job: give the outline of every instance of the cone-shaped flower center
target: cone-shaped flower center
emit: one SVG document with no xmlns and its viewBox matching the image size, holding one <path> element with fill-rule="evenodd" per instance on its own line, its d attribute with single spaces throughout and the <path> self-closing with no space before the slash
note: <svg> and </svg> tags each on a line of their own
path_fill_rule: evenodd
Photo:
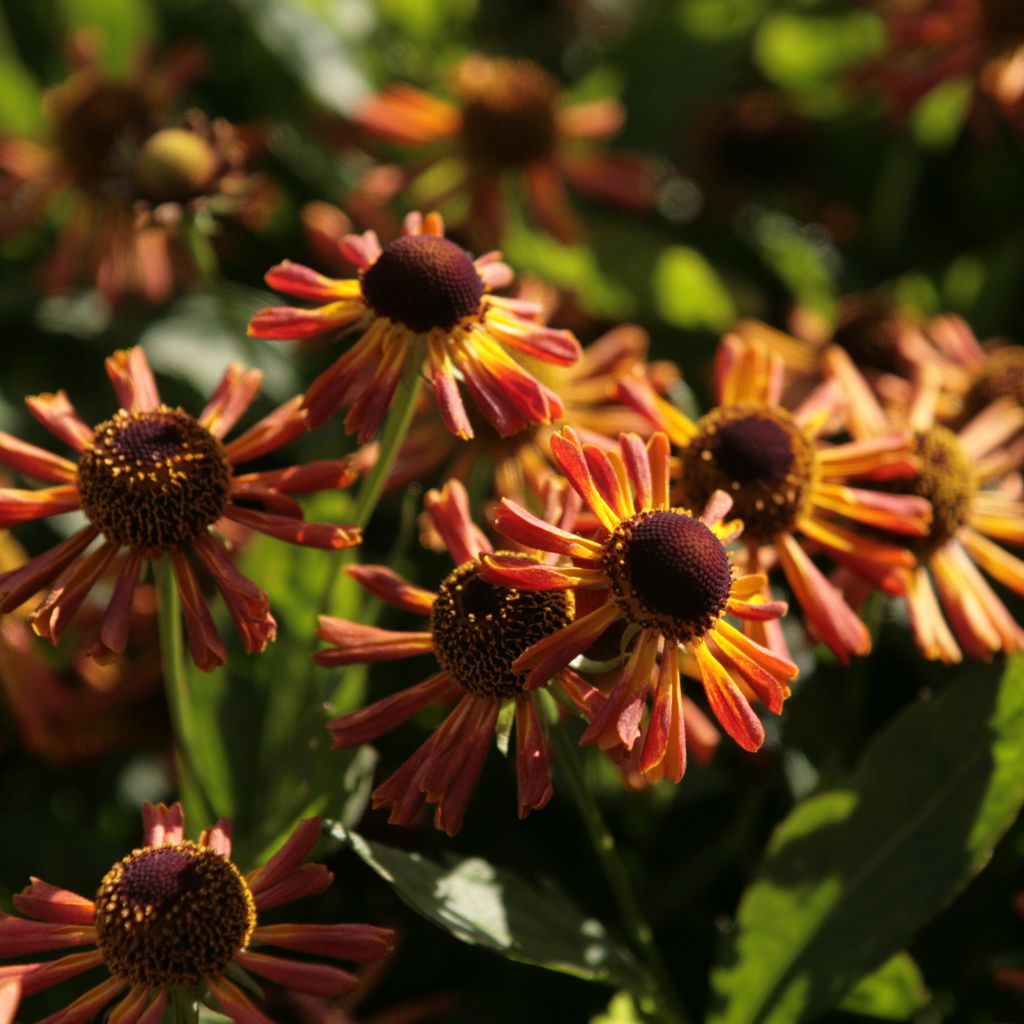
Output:
<svg viewBox="0 0 1024 1024">
<path fill-rule="evenodd" d="M 376 262 L 362 276 L 362 290 L 365 298 L 376 314 L 403 324 L 413 331 L 425 332 L 435 328 L 449 329 L 464 318 L 478 313 L 484 285 L 470 254 L 456 244 L 444 238 L 424 234 L 404 236 L 387 245 Z"/>
<path fill-rule="evenodd" d="M 457 567 L 441 584 L 432 612 L 432 627 L 435 653 L 439 663 L 464 690 L 477 696 L 506 700 L 522 692 L 526 674 L 512 671 L 512 663 L 534 643 L 570 623 L 574 609 L 573 597 L 569 591 L 529 591 L 493 585 L 479 578 L 480 563 L 474 560 Z M 524 556 L 520 556 L 525 564 L 531 561 Z"/>
<path fill-rule="evenodd" d="M 168 128 L 157 132 L 146 140 L 140 153 L 136 170 L 136 179 L 141 193 L 152 202 L 186 201 L 204 193 L 212 182 L 220 166 L 219 157 L 211 145 L 197 133 L 183 128 Z"/>
<path fill-rule="evenodd" d="M 557 137 L 556 107 L 559 94 L 557 82 L 540 67 L 528 60 L 490 59 L 472 56 L 457 68 L 455 88 L 462 108 L 462 142 L 470 160 L 491 168 L 519 168 L 550 155 Z"/>
<path fill-rule="evenodd" d="M 138 146 L 152 129 L 153 111 L 147 99 L 135 88 L 107 81 L 88 81 L 78 75 L 48 94 L 47 101 L 54 114 L 54 140 L 62 162 L 79 188 L 100 198 L 127 199 L 131 194 L 131 171 Z"/>
<path fill-rule="evenodd" d="M 915 453 L 921 464 L 920 476 L 910 481 L 899 481 L 899 491 L 927 498 L 932 504 L 932 520 L 929 534 L 922 538 L 910 538 L 908 545 L 919 557 L 926 557 L 947 542 L 965 521 L 969 511 L 971 499 L 976 489 L 974 470 L 968 457 L 955 434 L 943 427 L 936 426 L 918 435 L 915 440 Z"/>
<path fill-rule="evenodd" d="M 196 986 L 203 978 L 220 976 L 237 953 L 247 948 L 257 921 L 253 895 L 235 866 L 218 852 L 186 840 L 179 843 L 138 849 L 114 865 L 103 878 L 96 899 L 96 942 L 111 973 L 134 984 L 156 986 Z"/>
<path fill-rule="evenodd" d="M 703 507 L 716 489 L 726 490 L 734 499 L 733 513 L 745 523 L 744 533 L 748 538 L 763 541 L 791 528 L 799 513 L 814 470 L 815 461 L 813 445 L 784 409 L 737 405 L 717 408 L 698 421 L 698 432 L 681 454 L 683 490 L 686 502 L 693 507 Z"/>
<path fill-rule="evenodd" d="M 877 301 L 863 301 L 853 307 L 841 321 L 833 334 L 832 341 L 846 351 L 858 367 L 886 372 L 896 372 L 900 369 L 899 342 L 908 325 L 907 318 L 894 307 Z"/>
<path fill-rule="evenodd" d="M 110 541 L 149 553 L 169 550 L 193 539 L 221 517 L 228 499 L 230 470 L 221 442 L 184 411 L 162 405 L 152 410 L 131 413 L 123 409 L 95 429 L 93 441 L 79 459 L 78 486 L 83 513 Z"/>
<path fill-rule="evenodd" d="M 703 636 L 725 609 L 732 585 L 732 568 L 727 552 L 719 539 L 705 524 L 682 509 L 644 511 L 619 524 L 608 543 L 602 565 L 610 580 L 616 599 L 630 621 L 643 627 L 656 629 L 678 643 Z"/>
<path fill-rule="evenodd" d="M 988 356 L 974 378 L 965 397 L 964 413 L 970 419 L 998 398 L 1009 397 L 1024 406 L 1024 347 L 1015 345 L 999 349 Z"/>
</svg>

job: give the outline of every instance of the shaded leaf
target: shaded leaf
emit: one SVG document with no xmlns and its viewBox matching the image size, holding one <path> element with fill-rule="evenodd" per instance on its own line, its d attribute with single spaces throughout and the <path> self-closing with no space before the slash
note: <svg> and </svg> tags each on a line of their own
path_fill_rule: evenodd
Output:
<svg viewBox="0 0 1024 1024">
<path fill-rule="evenodd" d="M 1016 658 L 1000 680 L 983 671 L 932 699 L 909 708 L 875 739 L 847 784 L 817 794 L 802 802 L 775 831 L 757 879 L 746 891 L 738 912 L 738 931 L 712 978 L 718 1004 L 710 1020 L 722 1023 L 802 1021 L 834 1005 L 859 979 L 901 948 L 986 865 L 995 843 L 1015 819 L 1024 800 L 1024 660 Z"/>
<path fill-rule="evenodd" d="M 882 966 L 860 981 L 846 996 L 839 1005 L 842 1010 L 884 1020 L 905 1021 L 928 1005 L 929 994 L 919 967 L 909 954 L 901 952 L 889 958 Z"/>
<path fill-rule="evenodd" d="M 695 249 L 683 246 L 673 246 L 664 250 L 658 259 L 653 272 L 653 289 L 658 312 L 667 323 L 684 328 L 705 328 L 715 331 L 724 330 L 737 318 L 736 308 L 727 290 L 711 264 Z"/>
<path fill-rule="evenodd" d="M 511 959 L 586 979 L 636 990 L 645 984 L 633 955 L 612 941 L 600 921 L 585 916 L 553 883 L 531 884 L 509 871 L 500 869 L 481 858 L 453 859 L 447 864 L 370 841 L 336 823 L 330 833 L 347 844 L 416 911 L 463 942 L 489 949 Z"/>
</svg>

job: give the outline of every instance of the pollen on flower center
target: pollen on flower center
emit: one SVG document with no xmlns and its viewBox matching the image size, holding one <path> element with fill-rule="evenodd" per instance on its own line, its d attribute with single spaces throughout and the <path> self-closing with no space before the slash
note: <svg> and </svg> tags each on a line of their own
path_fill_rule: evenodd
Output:
<svg viewBox="0 0 1024 1024">
<path fill-rule="evenodd" d="M 484 285 L 470 254 L 452 241 L 431 235 L 406 235 L 387 245 L 377 260 L 363 275 L 362 288 L 365 299 L 378 315 L 403 324 L 413 331 L 424 332 L 434 328 L 450 329 L 462 319 L 478 313 Z"/>
<path fill-rule="evenodd" d="M 719 539 L 705 524 L 682 509 L 644 511 L 619 524 L 607 545 L 601 565 L 609 577 L 616 600 L 632 622 L 643 627 L 656 629 L 679 643 L 702 636 L 724 611 L 732 584 L 732 568 L 727 552 Z"/>
<path fill-rule="evenodd" d="M 432 612 L 432 628 L 435 652 L 439 663 L 464 690 L 477 696 L 506 700 L 522 692 L 527 673 L 511 671 L 513 662 L 534 643 L 570 623 L 574 612 L 573 595 L 567 591 L 530 591 L 493 585 L 479 577 L 480 562 L 470 561 L 457 568 L 441 584 Z"/>
<path fill-rule="evenodd" d="M 922 538 L 908 538 L 908 545 L 920 557 L 926 557 L 946 543 L 966 520 L 972 497 L 976 489 L 973 466 L 955 434 L 943 427 L 936 426 L 916 436 L 915 453 L 922 467 L 918 477 L 910 481 L 900 481 L 900 490 L 926 498 L 932 503 L 932 520 L 929 534 Z"/>
<path fill-rule="evenodd" d="M 54 109 L 54 140 L 62 161 L 70 172 L 77 186 L 88 192 L 108 198 L 114 193 L 130 192 L 130 169 L 135 151 L 151 129 L 152 109 L 137 88 L 106 81 L 85 83 L 76 76 L 49 94 L 48 98 Z"/>
<path fill-rule="evenodd" d="M 1019 404 L 1024 405 L 1024 347 L 1015 345 L 999 349 L 991 353 L 973 379 L 964 400 L 964 416 L 970 419 L 999 398 L 1008 397 L 1013 399 Z"/>
<path fill-rule="evenodd" d="M 78 486 L 83 513 L 110 541 L 149 553 L 169 550 L 191 540 L 221 517 L 228 500 L 230 469 L 221 442 L 184 411 L 161 405 L 157 409 L 135 412 L 120 410 L 114 417 L 95 428 L 93 441 L 79 459 Z"/>
<path fill-rule="evenodd" d="M 495 168 L 519 168 L 551 154 L 557 136 L 556 107 L 559 91 L 556 81 L 540 67 L 528 60 L 494 59 L 471 57 L 462 63 L 456 71 L 456 91 L 462 107 L 462 140 L 469 160 Z"/>
<path fill-rule="evenodd" d="M 734 498 L 733 513 L 744 522 L 746 537 L 763 541 L 792 527 L 800 511 L 814 471 L 815 459 L 813 445 L 784 409 L 737 405 L 716 408 L 697 423 L 698 432 L 681 453 L 683 490 L 686 502 L 694 507 L 703 507 L 717 489 L 725 490 Z"/>
<path fill-rule="evenodd" d="M 247 948 L 256 924 L 255 902 L 247 884 L 231 861 L 212 849 L 187 841 L 136 850 L 113 866 L 103 879 L 96 897 L 96 943 L 112 975 L 138 985 L 159 986 L 196 986 L 203 978 L 220 976 L 237 953 Z"/>
</svg>

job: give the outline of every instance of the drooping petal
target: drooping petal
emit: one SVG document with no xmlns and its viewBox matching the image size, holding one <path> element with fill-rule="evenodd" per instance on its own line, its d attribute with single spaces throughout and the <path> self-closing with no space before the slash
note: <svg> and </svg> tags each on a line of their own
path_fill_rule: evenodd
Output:
<svg viewBox="0 0 1024 1024">
<path fill-rule="evenodd" d="M 428 705 L 436 701 L 454 701 L 459 695 L 459 687 L 446 672 L 441 672 L 416 685 L 409 687 L 357 710 L 332 719 L 327 724 L 335 748 L 347 748 L 371 741 L 399 726 Z"/>
<path fill-rule="evenodd" d="M 94 924 L 95 914 L 95 906 L 94 902 L 66 889 L 54 886 L 42 880 L 33 877 L 28 887 L 13 897 L 14 906 L 24 914 L 47 922 L 88 926 Z"/>
<path fill-rule="evenodd" d="M 0 575 L 0 612 L 9 612 L 14 610 L 41 587 L 51 581 L 79 557 L 100 533 L 96 528 L 89 525 L 19 568 Z"/>
<path fill-rule="evenodd" d="M 225 517 L 278 539 L 304 546 L 328 550 L 338 550 L 360 543 L 363 534 L 359 527 L 344 527 L 321 523 L 311 523 L 271 513 L 229 505 L 225 511 Z"/>
<path fill-rule="evenodd" d="M 203 671 L 209 672 L 226 662 L 227 654 L 188 560 L 181 551 L 175 550 L 170 555 L 185 624 L 189 650 L 195 664 Z"/>
<path fill-rule="evenodd" d="M 753 752 L 761 748 L 764 740 L 764 728 L 738 686 L 725 668 L 713 655 L 705 642 L 693 644 L 692 651 L 696 657 L 707 698 L 716 718 L 728 734 L 745 750 Z"/>
<path fill-rule="evenodd" d="M 632 749 L 641 732 L 641 723 L 658 649 L 658 634 L 645 630 L 616 679 L 608 696 L 581 737 L 581 744 L 596 742 L 602 750 L 609 750 L 621 745 L 627 751 Z"/>
<path fill-rule="evenodd" d="M 319 817 L 312 817 L 302 821 L 297 825 L 281 848 L 265 864 L 251 872 L 245 877 L 256 901 L 257 909 L 263 909 L 259 898 L 260 894 L 282 881 L 298 869 L 301 864 L 312 851 L 320 837 L 321 830 Z"/>
<path fill-rule="evenodd" d="M 547 564 L 527 561 L 519 555 L 484 555 L 481 564 L 480 577 L 485 580 L 503 586 L 534 590 L 564 590 L 590 586 L 608 586 L 608 576 L 603 570 L 591 568 L 570 566 L 551 566 Z"/>
<path fill-rule="evenodd" d="M 317 637 L 333 645 L 329 648 L 317 651 L 312 655 L 315 662 L 324 667 L 333 667 L 352 664 L 398 660 L 433 651 L 433 634 L 429 631 L 414 632 L 390 630 L 329 616 L 320 616 Z"/>
<path fill-rule="evenodd" d="M 357 299 L 361 294 L 360 281 L 356 278 L 342 279 L 331 279 L 303 265 L 285 260 L 273 267 L 264 275 L 264 279 L 270 287 L 287 295 L 307 300 L 328 302 Z"/>
<path fill-rule="evenodd" d="M 119 659 L 126 649 L 130 628 L 134 597 L 139 578 L 143 555 L 137 551 L 129 551 L 118 577 L 105 610 L 96 636 L 87 649 L 87 654 L 102 664 L 108 664 Z"/>
<path fill-rule="evenodd" d="M 0 463 L 16 470 L 34 479 L 57 483 L 69 483 L 75 480 L 77 470 L 76 464 L 69 460 L 24 441 L 0 430 Z"/>
<path fill-rule="evenodd" d="M 110 977 L 84 994 L 68 1006 L 54 1014 L 50 1015 L 38 1022 L 38 1024 L 82 1024 L 93 1019 L 127 984 L 126 980 L 115 977 Z"/>
<path fill-rule="evenodd" d="M 590 613 L 575 619 L 573 623 L 535 643 L 512 664 L 515 671 L 528 671 L 527 688 L 543 686 L 559 669 L 563 669 L 575 658 L 589 647 L 621 614 L 615 602 L 609 600 Z"/>
<path fill-rule="evenodd" d="M 557 527 L 536 516 L 514 501 L 504 497 L 495 514 L 495 528 L 505 536 L 527 547 L 575 557 L 592 558 L 600 556 L 604 549 L 603 545 Z"/>
<path fill-rule="evenodd" d="M 292 990 L 326 998 L 336 998 L 349 992 L 357 983 L 357 978 L 349 972 L 332 966 L 293 960 L 250 951 L 243 951 L 235 955 L 235 961 L 248 971 Z"/>
<path fill-rule="evenodd" d="M 219 1003 L 222 1011 L 236 1024 L 277 1024 L 274 1020 L 259 1011 L 240 988 L 222 975 L 205 979 L 207 984 Z"/>
<path fill-rule="evenodd" d="M 640 758 L 640 770 L 647 775 L 658 769 L 662 776 L 678 783 L 686 772 L 686 749 L 679 667 L 678 646 L 667 642 L 660 664 L 646 736 Z"/>
<path fill-rule="evenodd" d="M 345 572 L 373 595 L 393 606 L 416 614 L 429 615 L 436 599 L 436 594 L 407 581 L 386 566 L 361 564 L 346 567 Z"/>
<path fill-rule="evenodd" d="M 312 309 L 287 306 L 268 307 L 257 312 L 250 321 L 247 332 L 249 336 L 270 340 L 297 340 L 344 332 L 366 316 L 367 309 L 362 299 L 343 299 Z"/>
<path fill-rule="evenodd" d="M 531 810 L 542 808 L 549 802 L 553 794 L 547 741 L 531 697 L 527 694 L 516 697 L 515 712 L 516 758 L 518 814 L 521 819 L 527 816 Z"/>
<path fill-rule="evenodd" d="M 26 397 L 25 402 L 28 409 L 37 420 L 53 434 L 78 451 L 82 451 L 93 441 L 93 430 L 81 420 L 63 389 L 55 392 Z"/>
<path fill-rule="evenodd" d="M 233 466 L 249 461 L 283 446 L 305 432 L 307 428 L 306 416 L 302 409 L 302 397 L 296 397 L 278 407 L 225 446 L 225 454 Z"/>
<path fill-rule="evenodd" d="M 391 953 L 394 948 L 394 930 L 365 924 L 301 925 L 284 924 L 280 925 L 257 926 L 253 934 L 254 942 L 307 953 L 360 962 L 365 962 L 379 959 Z"/>
<path fill-rule="evenodd" d="M 0 488 L 0 528 L 7 528 L 21 523 L 74 511 L 80 507 L 80 500 L 77 486 L 73 484 L 61 484 L 56 486 L 31 490 L 11 488 Z"/>
</svg>

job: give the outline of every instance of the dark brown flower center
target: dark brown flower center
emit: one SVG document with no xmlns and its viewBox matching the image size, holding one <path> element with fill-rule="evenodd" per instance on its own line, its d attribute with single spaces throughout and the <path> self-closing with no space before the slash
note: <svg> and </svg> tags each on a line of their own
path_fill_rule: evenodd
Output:
<svg viewBox="0 0 1024 1024">
<path fill-rule="evenodd" d="M 719 539 L 705 524 L 682 509 L 642 512 L 619 524 L 608 543 L 601 565 L 609 577 L 616 599 L 630 621 L 643 627 L 656 629 L 678 643 L 703 636 L 724 611 L 732 586 L 732 568 L 727 552 Z"/>
<path fill-rule="evenodd" d="M 119 411 L 113 418 L 96 427 L 91 445 L 83 452 L 78 465 L 78 487 L 83 513 L 110 541 L 151 554 L 166 551 L 189 542 L 220 518 L 227 504 L 230 485 L 230 469 L 221 442 L 184 411 L 161 405 L 157 409 L 138 412 Z"/>
<path fill-rule="evenodd" d="M 980 412 L 992 402 L 1008 396 L 1019 404 L 1024 406 L 1024 347 L 1013 345 L 996 350 L 990 354 L 972 380 L 964 401 L 964 416 L 969 419 Z"/>
<path fill-rule="evenodd" d="M 237 953 L 247 948 L 257 921 L 253 895 L 235 866 L 221 854 L 187 840 L 180 843 L 138 849 L 114 865 L 103 879 L 96 897 L 96 943 L 111 974 L 137 985 L 162 986 L 195 986 L 205 978 L 220 976 Z"/>
<path fill-rule="evenodd" d="M 862 369 L 871 369 L 886 372 L 899 372 L 901 368 L 899 342 L 908 325 L 907 317 L 890 303 L 876 298 L 865 298 L 851 303 L 847 303 L 831 340 L 846 351 L 857 366 Z"/>
<path fill-rule="evenodd" d="M 936 426 L 918 435 L 915 440 L 915 453 L 920 461 L 921 469 L 919 476 L 911 481 L 900 481 L 899 492 L 919 495 L 932 503 L 932 520 L 929 534 L 922 538 L 909 538 L 906 545 L 920 557 L 926 557 L 950 540 L 960 526 L 965 522 L 976 487 L 975 476 L 971 462 L 956 436 L 948 429 Z"/>
<path fill-rule="evenodd" d="M 681 480 L 684 497 L 688 505 L 702 509 L 715 490 L 724 490 L 734 498 L 733 513 L 745 523 L 744 533 L 749 538 L 763 542 L 791 528 L 800 512 L 815 467 L 814 446 L 784 409 L 737 405 L 716 408 L 697 423 L 698 432 L 681 453 Z"/>
<path fill-rule="evenodd" d="M 104 80 L 96 81 L 74 76 L 49 94 L 48 101 L 53 117 L 54 141 L 62 162 L 79 188 L 100 199 L 125 200 L 131 198 L 132 177 L 139 146 L 154 127 L 154 111 L 148 99 L 136 88 Z"/>
<path fill-rule="evenodd" d="M 557 136 L 556 110 L 559 94 L 557 82 L 539 66 L 528 60 L 494 59 L 471 57 L 461 63 L 456 72 L 456 90 L 462 110 L 462 141 L 468 158 L 485 169 L 518 168 L 551 155 Z"/>
<path fill-rule="evenodd" d="M 526 674 L 512 671 L 512 663 L 533 644 L 571 622 L 574 609 L 573 595 L 566 591 L 528 591 L 494 585 L 479 578 L 480 562 L 470 561 L 457 568 L 441 584 L 432 614 L 432 625 L 435 653 L 440 664 L 469 694 L 501 700 L 511 699 L 523 691 Z M 520 556 L 524 562 L 531 562 L 526 556 Z"/>
<path fill-rule="evenodd" d="M 362 288 L 365 299 L 377 315 L 401 323 L 416 332 L 425 332 L 435 328 L 450 329 L 464 318 L 478 313 L 484 285 L 470 254 L 456 244 L 444 238 L 424 234 L 404 236 L 387 245 L 376 262 L 362 276 Z"/>
</svg>

